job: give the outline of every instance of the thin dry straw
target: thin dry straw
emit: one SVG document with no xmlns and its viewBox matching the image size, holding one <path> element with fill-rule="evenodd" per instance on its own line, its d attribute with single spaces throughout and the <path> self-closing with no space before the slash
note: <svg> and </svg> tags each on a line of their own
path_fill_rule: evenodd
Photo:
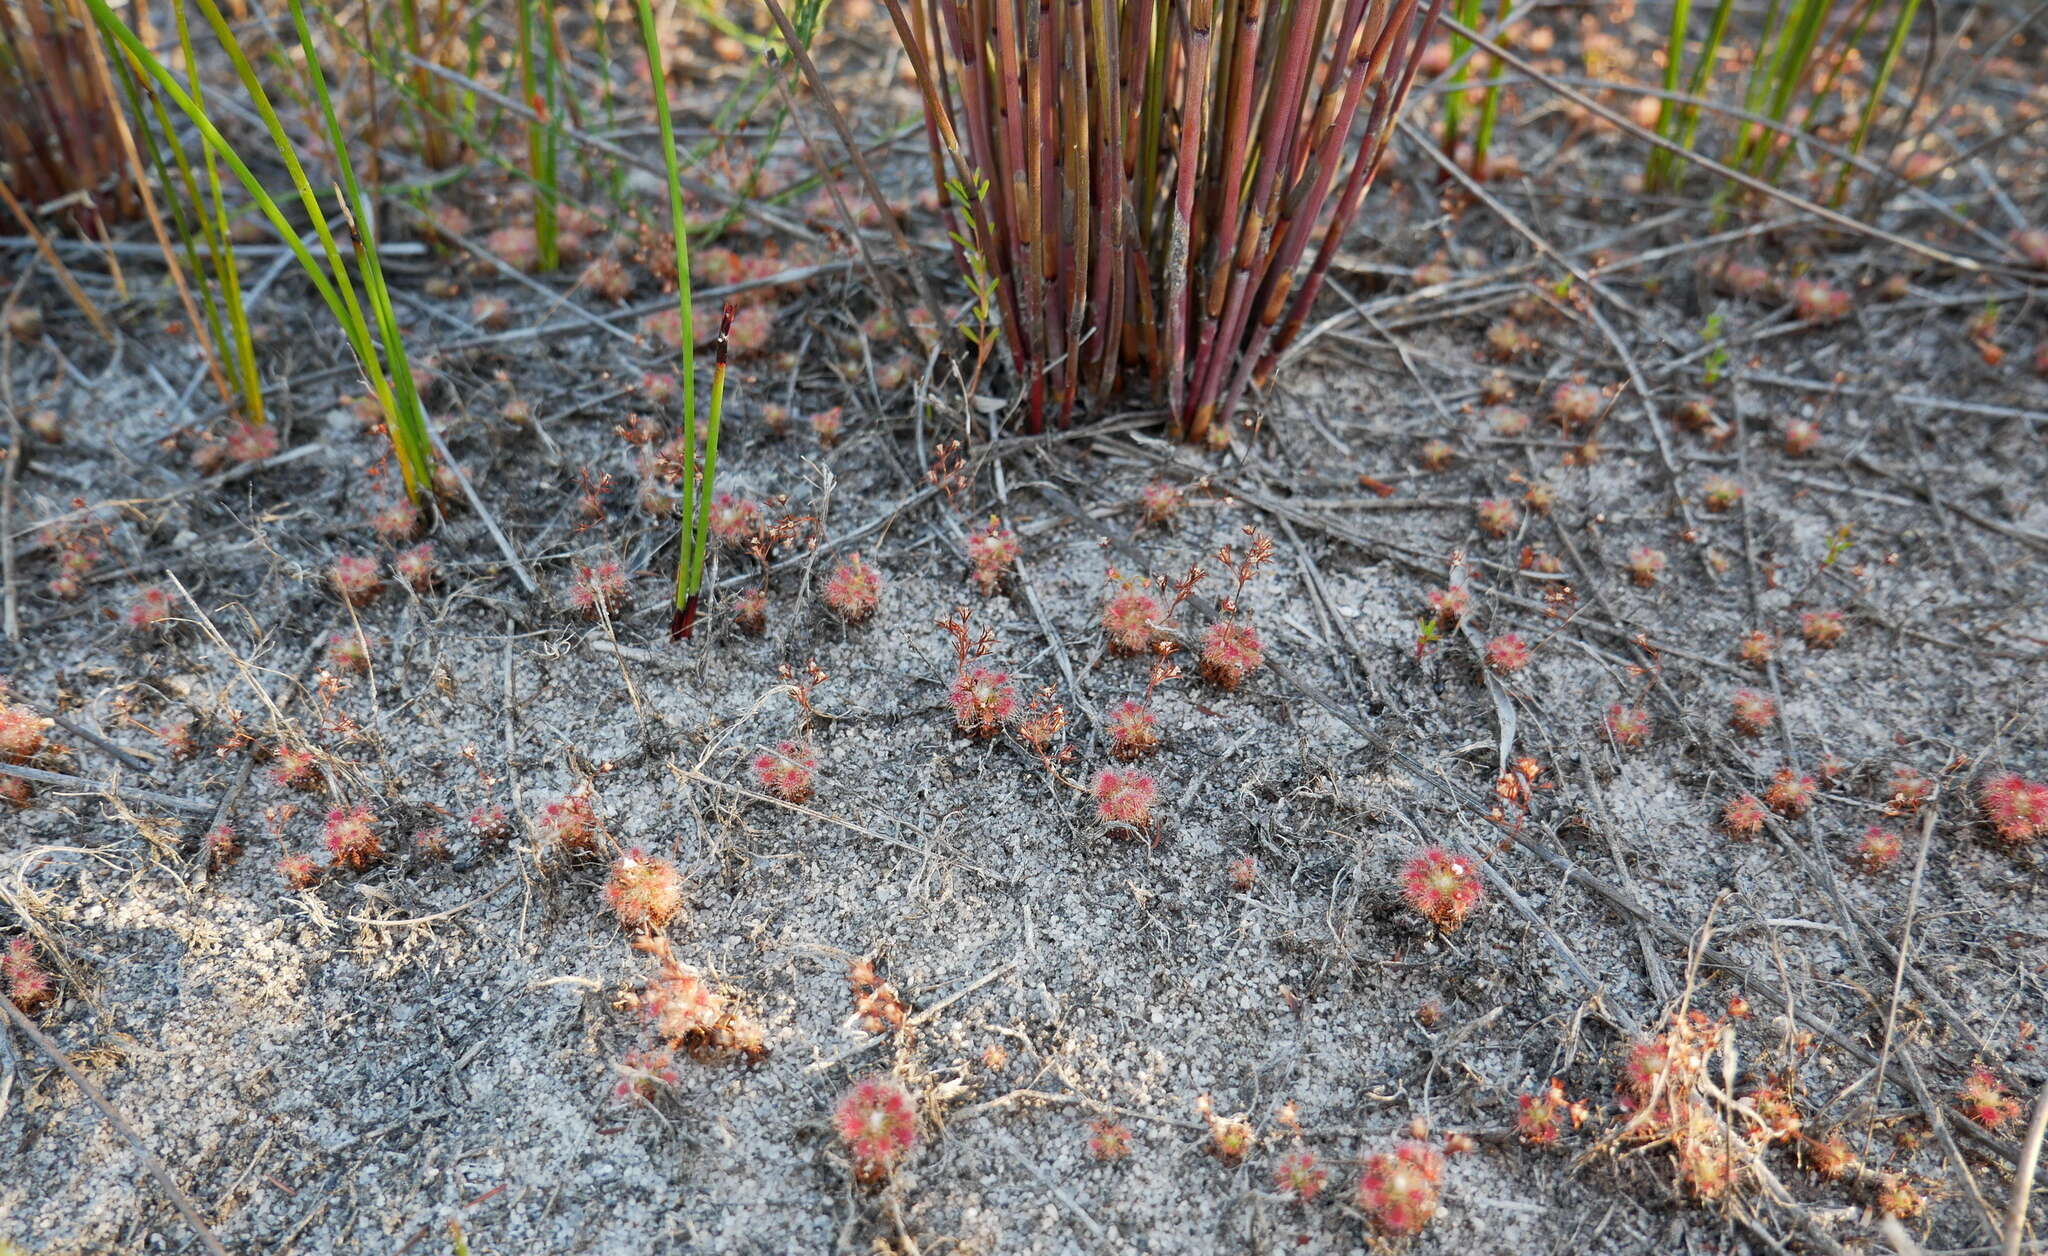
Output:
<svg viewBox="0 0 2048 1256">
<path fill-rule="evenodd" d="M 1333 0 L 884 0 L 924 97 L 932 156 L 965 267 L 985 266 L 996 282 L 993 306 L 1025 392 L 1026 424 L 1065 423 L 1082 395 L 1104 398 L 1135 373 L 1167 404 L 1177 427 L 1189 440 L 1227 439 L 1229 415 L 1297 331 L 1375 172 L 1443 0 Z"/>
</svg>

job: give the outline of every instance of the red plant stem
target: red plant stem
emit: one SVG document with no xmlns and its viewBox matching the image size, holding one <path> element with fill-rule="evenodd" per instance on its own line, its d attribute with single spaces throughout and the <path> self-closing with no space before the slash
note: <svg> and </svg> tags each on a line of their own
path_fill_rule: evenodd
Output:
<svg viewBox="0 0 2048 1256">
<path fill-rule="evenodd" d="M 1120 147 L 1122 132 L 1111 84 L 1118 80 L 1112 41 L 1109 34 L 1109 0 L 1093 0 L 1087 25 L 1094 67 L 1094 133 L 1081 141 L 1092 146 L 1092 195 L 1081 198 L 1081 203 L 1095 206 L 1093 258 L 1087 305 L 1095 311 L 1098 327 L 1086 350 L 1091 391 L 1106 392 L 1119 338 L 1122 307 L 1116 281 L 1122 273 L 1121 199 L 1113 193 L 1123 164 Z"/>
<path fill-rule="evenodd" d="M 686 640 L 692 637 L 700 603 L 700 594 L 691 594 L 685 599 L 684 603 L 673 612 L 669 628 L 670 641 Z"/>
<path fill-rule="evenodd" d="M 1204 330 L 1216 339 L 1197 362 L 1198 375 L 1188 439 L 1204 440 L 1215 414 L 1215 402 L 1227 364 L 1236 358 L 1247 313 L 1247 297 L 1255 264 L 1268 250 L 1280 170 L 1287 160 L 1287 147 L 1313 52 L 1311 38 L 1321 26 L 1306 6 L 1295 8 L 1279 77 L 1268 100 L 1265 121 L 1259 141 L 1261 154 L 1249 213 L 1237 236 L 1233 256 L 1218 256 L 1217 266 L 1231 265 L 1230 288 L 1219 327 Z"/>
<path fill-rule="evenodd" d="M 1418 53 L 1435 29 L 1444 0 L 1431 0 L 1430 8 L 1406 51 L 1398 90 L 1376 94 L 1367 129 L 1367 139 L 1353 163 L 1329 229 L 1304 280 L 1297 287 L 1283 326 L 1264 353 L 1251 355 L 1259 361 L 1250 378 L 1267 378 L 1278 358 L 1298 335 L 1341 242 L 1341 225 L 1350 222 L 1381 161 L 1392 118 L 1409 91 L 1421 59 Z M 1389 21 L 1384 32 L 1399 32 L 1400 21 Z M 1413 0 L 1404 0 L 1402 13 L 1413 7 Z M 1242 392 L 1242 382 L 1233 389 L 1233 396 Z"/>
<path fill-rule="evenodd" d="M 1176 184 L 1166 269 L 1166 381 L 1171 424 L 1190 441 L 1201 437 L 1185 427 L 1186 380 L 1183 373 L 1187 357 L 1186 333 L 1189 317 L 1190 244 L 1197 163 L 1205 118 L 1213 5 L 1212 0 L 1192 0 L 1187 15 L 1186 75 L 1181 108 L 1179 141 L 1176 162 Z"/>
</svg>

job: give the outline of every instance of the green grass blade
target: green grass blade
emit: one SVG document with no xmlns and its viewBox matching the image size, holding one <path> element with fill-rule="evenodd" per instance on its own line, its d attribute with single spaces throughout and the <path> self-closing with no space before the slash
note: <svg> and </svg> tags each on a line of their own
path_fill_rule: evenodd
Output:
<svg viewBox="0 0 2048 1256">
<path fill-rule="evenodd" d="M 685 446 L 693 459 L 697 446 L 694 333 L 688 241 L 688 220 L 659 40 L 650 0 L 636 0 L 668 182 L 677 271 L 682 398 Z M 702 484 L 696 483 L 693 467 L 684 476 L 678 517 L 683 521 L 679 549 L 675 604 L 679 618 L 698 590 L 690 582 L 701 577 L 701 560 L 698 555 L 704 538 L 698 534 L 699 498 L 709 499 L 715 460 L 715 448 Z"/>
<path fill-rule="evenodd" d="M 432 459 L 425 421 L 375 245 L 375 225 L 349 155 L 347 139 L 336 116 L 301 0 L 289 0 L 289 8 L 305 59 L 306 71 L 342 179 L 343 211 L 351 236 L 391 380 L 384 413 L 408 493 L 417 501 L 432 489 Z"/>
<path fill-rule="evenodd" d="M 679 612 L 680 626 L 672 620 L 672 635 L 689 636 L 693 627 L 708 549 L 709 529 L 710 487 L 715 481 L 724 392 L 727 378 L 728 347 L 730 328 L 737 307 L 728 301 L 723 308 L 715 355 L 715 362 L 706 428 L 704 486 L 698 495 L 697 514 L 693 529 L 696 539 L 688 585 L 689 592 Z"/>
</svg>

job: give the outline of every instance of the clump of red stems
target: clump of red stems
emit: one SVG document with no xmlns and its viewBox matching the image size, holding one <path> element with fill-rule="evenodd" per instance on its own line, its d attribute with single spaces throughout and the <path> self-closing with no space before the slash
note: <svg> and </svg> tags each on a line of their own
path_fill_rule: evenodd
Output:
<svg viewBox="0 0 2048 1256">
<path fill-rule="evenodd" d="M 1456 453 L 1453 447 L 1447 442 L 1439 438 L 1433 438 L 1424 442 L 1418 453 L 1418 461 L 1424 469 L 1433 472 L 1440 472 L 1449 468 L 1455 461 Z"/>
<path fill-rule="evenodd" d="M 1164 398 L 1175 432 L 1191 442 L 1227 443 L 1233 413 L 1254 383 L 1262 385 L 1302 327 L 1381 161 L 1435 13 L 1407 2 L 1373 14 L 1356 4 L 1285 6 L 1228 63 L 1212 58 L 1209 26 L 1157 2 L 1076 11 L 1064 37 L 1047 37 L 1036 0 L 1005 0 L 958 14 L 934 0 L 885 0 L 923 95 L 934 167 L 976 282 L 993 279 L 991 300 L 1025 396 L 1029 431 L 1065 420 L 1081 397 L 1105 401 L 1135 375 Z M 1021 143 L 1014 119 L 986 102 L 1016 98 L 1019 64 L 1041 68 L 1045 90 Z M 1263 83 L 1283 87 L 1266 107 L 1246 106 Z"/>
<path fill-rule="evenodd" d="M 1819 424 L 1807 419 L 1793 419 L 1786 424 L 1783 439 L 1783 450 L 1789 456 L 1803 456 L 1818 446 L 1821 436 Z"/>
<path fill-rule="evenodd" d="M 1507 537 L 1519 524 L 1519 515 L 1513 503 L 1505 499 L 1489 498 L 1480 500 L 1475 509 L 1475 518 L 1479 527 L 1486 535 L 1497 539 Z"/>
</svg>

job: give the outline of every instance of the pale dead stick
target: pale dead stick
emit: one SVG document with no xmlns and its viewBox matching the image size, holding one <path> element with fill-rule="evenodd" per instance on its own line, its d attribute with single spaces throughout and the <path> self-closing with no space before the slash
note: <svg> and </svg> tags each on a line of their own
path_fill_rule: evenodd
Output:
<svg viewBox="0 0 2048 1256">
<path fill-rule="evenodd" d="M 0 1007 L 24 1035 L 42 1051 L 89 1100 L 135 1150 L 148 1170 L 169 1197 L 176 1210 L 193 1229 L 204 1247 L 216 1256 L 227 1256 L 227 1252 L 200 1217 L 193 1203 L 172 1177 L 163 1162 L 154 1154 L 97 1089 L 32 1021 L 6 1000 L 0 1000 Z"/>
<path fill-rule="evenodd" d="M 2013 1192 L 2005 1217 L 2002 1256 L 2019 1256 L 2025 1232 L 2030 1191 L 2044 1141 L 2044 1135 L 2048 1135 L 2048 1083 L 2044 1083 L 2036 1098 L 2034 1109 L 2016 1168 Z"/>
<path fill-rule="evenodd" d="M 193 815 L 211 815 L 215 806 L 208 802 L 122 786 L 113 783 L 14 764 L 0 763 L 0 773 L 44 784 L 79 788 L 92 793 L 104 793 Z"/>
</svg>

